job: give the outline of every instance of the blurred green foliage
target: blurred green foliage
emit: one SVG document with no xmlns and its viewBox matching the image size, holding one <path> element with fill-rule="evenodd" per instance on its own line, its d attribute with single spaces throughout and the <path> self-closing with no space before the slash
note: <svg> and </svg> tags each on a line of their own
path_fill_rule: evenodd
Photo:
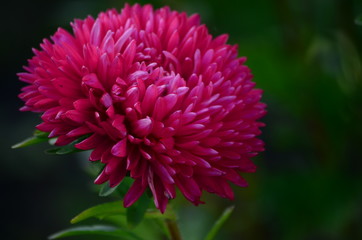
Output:
<svg viewBox="0 0 362 240">
<path fill-rule="evenodd" d="M 176 10 L 200 14 L 212 34 L 230 33 L 230 43 L 239 45 L 239 55 L 248 57 L 247 63 L 252 70 L 258 87 L 264 90 L 264 100 L 268 105 L 268 114 L 263 120 L 268 125 L 262 130 L 267 150 L 254 161 L 259 167 L 257 173 L 245 176 L 250 183 L 247 189 L 235 188 L 236 200 L 232 202 L 207 194 L 203 197 L 207 204 L 196 208 L 180 197 L 173 203 L 178 210 L 184 239 L 197 240 L 204 236 L 225 207 L 235 203 L 235 210 L 218 235 L 217 239 L 285 240 L 312 239 L 362 239 L 362 190 L 362 158 L 360 153 L 362 130 L 362 26 L 358 25 L 362 11 L 362 0 L 257 0 L 251 1 L 229 0 L 220 1 L 214 0 L 153 0 L 139 3 L 152 3 L 156 8 L 167 4 Z M 81 0 L 45 1 L 20 1 L 2 2 L 0 50 L 2 82 L 1 107 L 2 112 L 0 145 L 2 154 L 0 163 L 2 195 L 1 211 L 4 215 L 1 233 L 3 239 L 44 239 L 52 233 L 69 226 L 70 218 L 90 206 L 108 200 L 89 190 L 94 188 L 91 178 L 83 171 L 89 164 L 82 154 L 58 157 L 44 155 L 42 151 L 46 145 L 12 151 L 9 146 L 32 134 L 33 128 L 39 120 L 33 113 L 20 113 L 16 110 L 23 104 L 15 97 L 22 85 L 15 75 L 32 55 L 30 47 L 38 47 L 42 38 L 52 35 L 58 26 L 70 29 L 69 22 L 76 18 L 83 18 L 90 14 L 94 16 L 100 11 L 110 8 L 120 9 L 125 3 L 120 0 L 90 1 Z M 156 227 L 152 227 L 134 229 L 148 233 Z"/>
</svg>

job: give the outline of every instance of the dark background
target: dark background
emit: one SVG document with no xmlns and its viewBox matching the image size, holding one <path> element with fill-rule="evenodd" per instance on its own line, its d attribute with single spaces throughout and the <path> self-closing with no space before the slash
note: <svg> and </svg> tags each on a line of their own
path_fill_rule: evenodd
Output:
<svg viewBox="0 0 362 240">
<path fill-rule="evenodd" d="M 362 239 L 361 143 L 362 131 L 362 67 L 361 60 L 362 26 L 355 25 L 355 19 L 362 14 L 362 0 L 255 0 L 251 1 L 235 0 L 190 0 L 180 1 L 150 1 L 156 8 L 167 4 L 176 10 L 200 14 L 214 36 L 224 33 L 230 33 L 229 43 L 239 44 L 239 55 L 248 57 L 247 65 L 252 69 L 258 87 L 264 89 L 263 101 L 268 104 L 268 114 L 264 119 L 267 125 L 263 130 L 263 138 L 266 143 L 266 151 L 254 161 L 259 167 L 257 173 L 245 176 L 251 185 L 245 189 L 235 188 L 236 202 L 231 202 L 205 193 L 206 205 L 194 207 L 181 197 L 176 202 L 184 237 L 188 240 L 200 240 L 225 207 L 235 203 L 236 209 L 219 234 L 218 239 L 239 240 L 288 239 Z M 0 18 L 1 26 L 0 50 L 1 54 L 0 137 L 1 156 L 0 167 L 1 200 L 0 204 L 1 220 L 1 239 L 44 239 L 54 232 L 70 226 L 69 220 L 79 212 L 95 204 L 109 200 L 97 196 L 93 189 L 92 179 L 86 172 L 88 164 L 85 156 L 79 154 L 62 157 L 43 154 L 44 145 L 15 150 L 10 149 L 11 145 L 31 135 L 35 125 L 40 122 L 38 114 L 17 112 L 23 103 L 16 97 L 23 85 L 15 75 L 32 55 L 31 47 L 38 48 L 42 39 L 53 34 L 59 26 L 70 29 L 69 22 L 76 18 L 84 18 L 89 14 L 96 16 L 98 12 L 111 8 L 121 9 L 125 1 L 108 0 L 104 1 L 32 1 L 18 0 L 14 1 L 2 1 Z"/>
</svg>

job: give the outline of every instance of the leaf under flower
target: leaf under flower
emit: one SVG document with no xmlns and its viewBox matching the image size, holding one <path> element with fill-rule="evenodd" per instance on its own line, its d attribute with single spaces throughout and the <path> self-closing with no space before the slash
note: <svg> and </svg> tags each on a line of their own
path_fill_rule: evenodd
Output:
<svg viewBox="0 0 362 240">
<path fill-rule="evenodd" d="M 110 183 L 104 183 L 101 188 L 99 192 L 99 196 L 104 197 L 111 195 L 114 191 L 115 192 L 116 189 L 117 191 L 117 187 L 120 185 L 118 185 L 114 187 L 110 187 L 109 184 Z"/>
<path fill-rule="evenodd" d="M 30 137 L 16 144 L 15 144 L 11 147 L 12 149 L 21 148 L 37 144 L 48 141 L 49 139 L 48 137 L 49 133 L 40 131 L 39 130 L 35 130 L 32 137 Z"/>
<path fill-rule="evenodd" d="M 235 207 L 233 206 L 229 206 L 231 207 L 226 208 L 222 214 L 217 221 L 216 221 L 211 229 L 205 238 L 205 240 L 210 240 L 214 239 L 216 235 L 226 220 L 229 218 Z"/>
<path fill-rule="evenodd" d="M 134 227 L 141 223 L 150 204 L 151 200 L 151 198 L 146 194 L 148 193 L 144 193 L 135 204 L 134 204 L 128 208 L 127 207 L 127 212 L 126 214 L 127 218 L 127 222 L 128 226 L 133 227 Z"/>
<path fill-rule="evenodd" d="M 75 147 L 76 144 L 82 141 L 88 137 L 90 136 L 88 135 L 84 135 L 86 136 L 83 136 L 69 144 L 64 146 L 52 148 L 45 151 L 46 153 L 51 154 L 61 155 L 73 153 L 84 151 L 84 150 L 79 149 Z"/>
<path fill-rule="evenodd" d="M 95 206 L 85 210 L 72 219 L 71 222 L 73 224 L 80 222 L 89 218 L 95 217 L 101 219 L 107 216 L 117 215 L 121 215 L 125 216 L 126 214 L 126 210 L 122 205 L 122 201 L 114 201 L 116 202 L 111 202 L 98 205 Z"/>
<path fill-rule="evenodd" d="M 114 202 L 109 202 L 94 206 L 85 210 L 73 218 L 71 221 L 72 224 L 78 223 L 87 219 L 91 218 L 95 218 L 102 219 L 106 217 L 113 216 L 127 216 L 127 209 L 123 207 L 123 201 L 116 201 Z M 141 214 L 144 211 L 144 217 L 148 218 L 159 219 L 174 219 L 174 216 L 167 213 L 162 214 L 158 211 L 153 209 L 149 209 L 143 210 L 140 208 L 144 208 L 143 204 L 147 205 L 146 200 L 142 200 L 142 203 L 139 210 L 137 210 L 137 214 Z M 138 222 L 140 217 L 139 216 L 135 218 Z M 143 197 L 148 198 L 148 196 L 142 196 L 141 199 L 143 199 Z M 135 220 L 130 220 L 135 222 Z"/>
<path fill-rule="evenodd" d="M 85 235 L 96 235 L 106 237 L 113 237 L 126 240 L 141 240 L 142 238 L 131 232 L 126 230 L 117 228 L 112 226 L 102 225 L 95 225 L 93 226 L 85 226 L 70 228 L 56 233 L 48 237 L 50 238 L 47 239 L 57 239 L 67 237 Z"/>
</svg>

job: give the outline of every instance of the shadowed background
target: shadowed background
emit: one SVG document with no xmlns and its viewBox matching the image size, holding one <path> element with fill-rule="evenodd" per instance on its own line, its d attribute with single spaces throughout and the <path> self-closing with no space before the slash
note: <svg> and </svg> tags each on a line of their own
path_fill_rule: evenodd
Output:
<svg viewBox="0 0 362 240">
<path fill-rule="evenodd" d="M 258 87 L 264 90 L 263 101 L 268 104 L 268 114 L 263 120 L 267 125 L 263 130 L 262 138 L 266 141 L 266 150 L 261 156 L 254 159 L 258 169 L 257 173 L 245 175 L 250 185 L 247 189 L 235 188 L 236 200 L 232 202 L 205 193 L 206 205 L 195 207 L 179 196 L 175 204 L 180 214 L 181 229 L 186 240 L 197 240 L 202 238 L 225 207 L 235 204 L 236 209 L 219 234 L 217 239 L 283 240 L 314 239 L 362 239 L 362 190 L 361 158 L 362 116 L 362 65 L 361 61 L 362 26 L 355 25 L 355 19 L 362 14 L 362 0 L 265 0 L 244 1 L 236 0 L 189 0 L 179 1 L 140 1 L 140 4 L 151 3 L 157 8 L 167 4 L 175 10 L 198 14 L 214 36 L 228 32 L 230 36 L 229 43 L 239 45 L 239 55 L 248 57 L 247 65 L 251 68 Z M 86 172 L 88 163 L 84 155 L 50 156 L 43 153 L 47 144 L 12 151 L 9 146 L 31 135 L 34 127 L 40 120 L 37 114 L 17 112 L 23 103 L 16 97 L 23 85 L 15 75 L 32 55 L 31 47 L 39 48 L 41 40 L 53 34 L 59 26 L 69 30 L 69 22 L 76 18 L 84 18 L 89 14 L 95 17 L 97 13 L 113 7 L 119 9 L 123 7 L 124 1 L 109 0 L 103 1 L 27 1 L 3 1 L 1 14 L 0 65 L 2 83 L 0 96 L 2 136 L 0 140 L 1 154 L 0 169 L 1 199 L 0 210 L 2 214 L 1 239 L 44 239 L 54 232 L 70 226 L 69 220 L 79 212 L 95 204 L 111 200 L 98 197 L 93 190 L 93 180 Z M 154 235 L 145 230 L 146 238 Z"/>
</svg>

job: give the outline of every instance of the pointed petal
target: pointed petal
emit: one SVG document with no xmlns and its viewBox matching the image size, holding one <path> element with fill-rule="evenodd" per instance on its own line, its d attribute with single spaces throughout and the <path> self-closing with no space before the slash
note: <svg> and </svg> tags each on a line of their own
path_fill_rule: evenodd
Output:
<svg viewBox="0 0 362 240">
<path fill-rule="evenodd" d="M 124 200 L 123 204 L 126 208 L 130 206 L 139 199 L 139 198 L 143 193 L 147 187 L 142 185 L 142 180 L 137 178 L 130 188 L 124 198 Z"/>
</svg>

